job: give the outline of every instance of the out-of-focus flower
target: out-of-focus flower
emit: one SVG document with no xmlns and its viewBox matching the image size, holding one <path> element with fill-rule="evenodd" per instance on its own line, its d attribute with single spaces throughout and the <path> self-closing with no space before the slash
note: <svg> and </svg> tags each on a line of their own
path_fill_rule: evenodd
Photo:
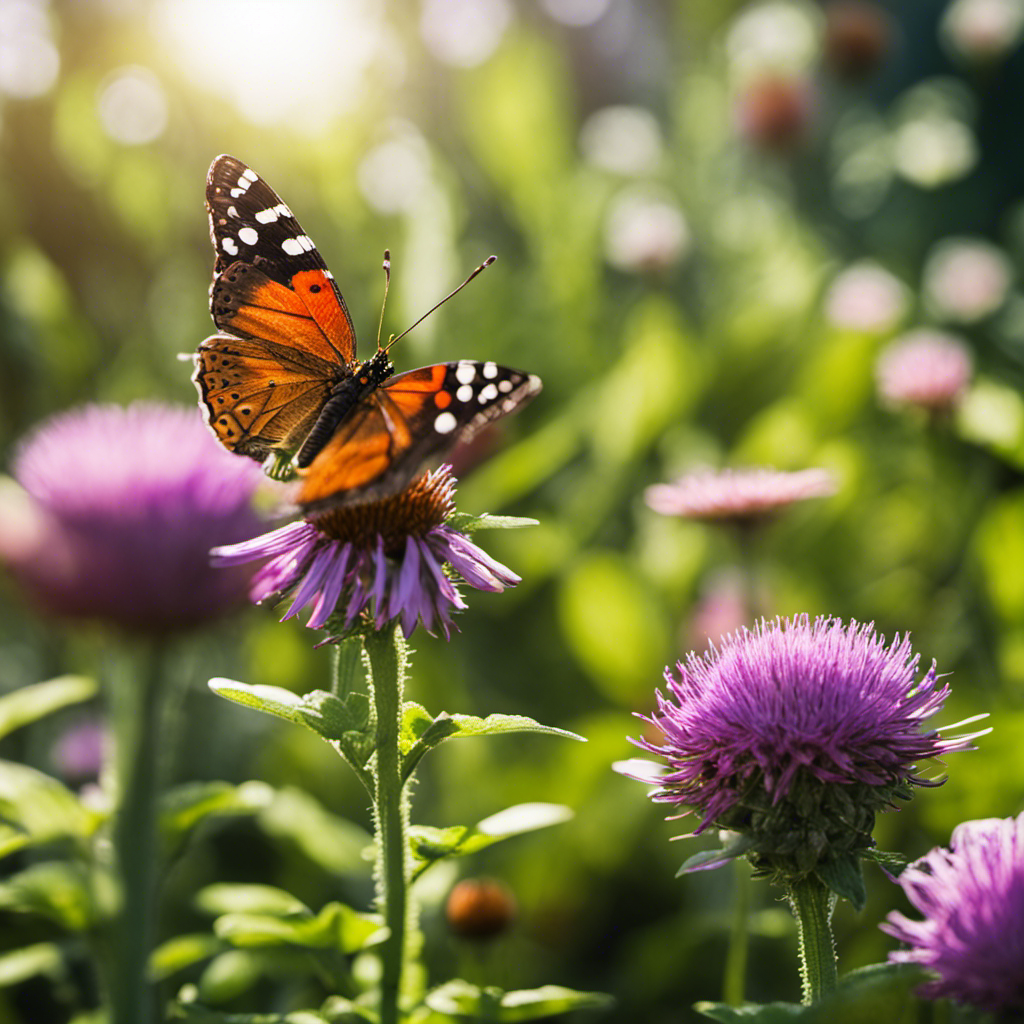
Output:
<svg viewBox="0 0 1024 1024">
<path fill-rule="evenodd" d="M 649 507 L 661 514 L 694 519 L 748 521 L 757 520 L 795 502 L 834 494 L 837 487 L 834 475 L 825 469 L 809 469 L 793 472 L 756 467 L 744 469 L 701 469 L 685 475 L 672 484 L 651 485 L 645 492 L 645 499 Z"/>
<path fill-rule="evenodd" d="M 810 83 L 803 79 L 789 76 L 771 75 L 752 80 L 741 89 L 735 100 L 735 115 L 739 133 L 749 144 L 767 151 L 788 152 L 797 146 L 805 136 L 810 124 L 813 105 Z"/>
<path fill-rule="evenodd" d="M 104 750 L 107 739 L 107 730 L 101 720 L 94 718 L 85 718 L 74 724 L 59 736 L 51 751 L 51 759 L 58 774 L 65 779 L 75 784 L 92 781 L 98 777 L 104 761 Z"/>
<path fill-rule="evenodd" d="M 824 43 L 824 54 L 828 65 L 838 77 L 852 81 L 860 81 L 876 70 L 888 53 L 892 42 L 893 28 L 890 17 L 878 4 L 867 0 L 834 0 L 826 6 L 826 23 Z"/>
<path fill-rule="evenodd" d="M 631 176 L 654 173 L 657 169 L 662 157 L 662 138 L 657 120 L 650 111 L 642 107 L 618 105 L 604 108 L 590 115 L 580 129 L 580 146 L 584 156 L 594 166 L 618 174 Z"/>
<path fill-rule="evenodd" d="M 250 504 L 262 477 L 258 465 L 231 455 L 213 439 L 193 409 L 141 402 L 130 406 L 90 405 L 52 418 L 19 446 L 12 470 L 21 487 L 9 483 L 0 497 L 0 558 L 42 610 L 64 617 L 94 619 L 132 631 L 154 634 L 200 625 L 227 612 L 245 598 L 248 572 L 219 573 L 209 565 L 208 548 L 250 535 L 261 525 Z"/>
<path fill-rule="evenodd" d="M 969 239 L 950 239 L 938 244 L 928 258 L 923 271 L 923 285 L 926 298 L 933 311 L 941 317 L 963 323 L 977 322 L 998 310 L 1005 302 L 1011 286 L 1011 273 L 1009 261 L 1001 249 L 985 241 Z"/>
<path fill-rule="evenodd" d="M 493 878 L 464 879 L 453 887 L 446 902 L 446 919 L 451 930 L 460 937 L 477 940 L 493 938 L 508 930 L 515 919 L 517 911 L 516 902 L 510 889 L 503 883 Z"/>
<path fill-rule="evenodd" d="M 734 81 L 743 82 L 767 74 L 800 75 L 808 71 L 816 61 L 820 52 L 821 15 L 814 5 L 796 0 L 765 0 L 765 2 L 750 4 L 733 19 L 726 38 L 726 49 L 730 73 Z"/>
<path fill-rule="evenodd" d="M 15 99 L 30 99 L 46 94 L 57 81 L 60 67 L 60 56 L 53 41 L 49 21 L 49 13 L 44 5 L 28 0 L 8 0 L 0 6 L 0 93 Z"/>
<path fill-rule="evenodd" d="M 806 615 L 770 622 L 729 635 L 702 657 L 694 654 L 664 673 L 669 695 L 657 694 L 657 709 L 647 721 L 658 728 L 664 741 L 633 740 L 636 745 L 665 759 L 668 769 L 658 777 L 653 800 L 690 807 L 701 817 L 694 835 L 712 827 L 739 832 L 747 841 L 746 850 L 759 871 L 793 879 L 871 847 L 875 813 L 910 795 L 912 785 L 939 785 L 919 772 L 918 762 L 970 747 L 973 735 L 945 739 L 923 725 L 944 705 L 949 686 L 941 684 L 934 665 L 918 680 L 918 659 L 907 638 L 896 637 L 888 647 L 871 626 L 821 616 L 812 624 Z M 637 772 L 630 761 L 627 773 L 650 783 L 655 773 Z"/>
<path fill-rule="evenodd" d="M 989 63 L 1002 58 L 1017 45 L 1024 30 L 1024 6 L 1017 0 L 954 0 L 947 9 L 941 22 L 941 33 L 944 41 L 953 54 L 972 62 Z"/>
<path fill-rule="evenodd" d="M 912 405 L 935 411 L 949 410 L 959 401 L 969 384 L 973 368 L 972 358 L 966 345 L 953 335 L 929 329 L 920 329 L 902 335 L 881 352 L 876 364 L 876 378 L 879 395 L 886 402 L 898 405 Z"/>
<path fill-rule="evenodd" d="M 674 266 L 688 254 L 691 244 L 690 228 L 681 209 L 670 199 L 645 191 L 626 190 L 612 200 L 605 222 L 605 253 L 609 263 L 621 270 L 629 272 L 663 272 Z"/>
<path fill-rule="evenodd" d="M 954 830 L 949 849 L 937 848 L 904 870 L 898 879 L 912 905 L 924 915 L 923 920 L 912 920 L 896 911 L 879 927 L 911 948 L 889 953 L 890 962 L 920 964 L 938 976 L 920 989 L 929 998 L 947 998 L 998 1013 L 1024 1010 L 1024 814 L 1014 819 L 988 819 L 965 822 Z"/>
<path fill-rule="evenodd" d="M 98 99 L 98 110 L 102 126 L 107 136 L 124 145 L 142 145 L 153 141 L 162 135 L 167 125 L 168 113 L 166 95 L 158 78 L 148 69 L 141 67 L 127 67 L 119 69 L 106 79 L 101 88 Z"/>
<path fill-rule="evenodd" d="M 897 127 L 893 137 L 893 156 L 895 169 L 905 178 L 921 188 L 936 188 L 962 178 L 974 167 L 978 157 L 977 143 L 970 127 L 961 119 L 937 109 L 905 120 Z"/>
<path fill-rule="evenodd" d="M 870 261 L 863 261 L 852 265 L 838 274 L 832 282 L 825 297 L 825 311 L 828 318 L 835 326 L 848 330 L 872 333 L 883 333 L 893 328 L 903 316 L 907 307 L 907 289 L 894 275 L 879 265 Z"/>
<path fill-rule="evenodd" d="M 426 46 L 437 59 L 452 66 L 465 68 L 474 67 L 486 61 L 498 47 L 512 19 L 513 11 L 507 0 L 424 0 L 420 18 L 420 32 Z"/>
<path fill-rule="evenodd" d="M 704 650 L 715 638 L 736 631 L 752 617 L 747 605 L 746 587 L 741 576 L 734 572 L 725 572 L 713 577 L 705 588 L 693 610 L 687 625 L 687 649 Z"/>
<path fill-rule="evenodd" d="M 475 589 L 499 592 L 520 582 L 520 578 L 488 555 L 448 522 L 455 512 L 454 481 L 447 465 L 422 475 L 401 492 L 377 501 L 331 509 L 245 542 L 217 548 L 213 553 L 215 565 L 230 566 L 271 558 L 255 575 L 250 596 L 254 602 L 289 597 L 293 599 L 285 620 L 312 605 L 308 628 L 329 628 L 344 634 L 366 620 L 378 630 L 396 618 L 409 636 L 420 622 L 428 632 L 450 635 L 454 612 L 467 607 L 444 567 L 446 563 L 461 580 Z"/>
</svg>

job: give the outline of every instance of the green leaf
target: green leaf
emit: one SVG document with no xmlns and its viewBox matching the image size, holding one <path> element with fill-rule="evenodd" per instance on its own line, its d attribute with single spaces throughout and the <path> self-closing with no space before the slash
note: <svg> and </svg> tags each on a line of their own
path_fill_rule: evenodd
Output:
<svg viewBox="0 0 1024 1024">
<path fill-rule="evenodd" d="M 13 826 L 0 822 L 0 859 L 31 844 L 31 838 L 26 832 Z"/>
<path fill-rule="evenodd" d="M 567 730 L 543 725 L 528 717 L 517 715 L 493 714 L 485 718 L 442 712 L 433 718 L 418 704 L 407 702 L 403 708 L 401 744 L 404 757 L 402 777 L 407 780 L 424 754 L 446 740 L 470 737 L 528 732 L 559 736 L 586 743 L 585 738 Z"/>
<path fill-rule="evenodd" d="M 43 843 L 64 838 L 86 839 L 92 834 L 103 818 L 99 813 L 87 809 L 69 789 L 52 777 L 27 766 L 0 761 L 0 816 L 11 826 L 22 831 L 32 844 Z M 13 836 L 5 836 L 10 843 L 17 844 Z"/>
<path fill-rule="evenodd" d="M 3 953 L 0 957 L 0 987 L 12 986 L 37 975 L 59 976 L 63 971 L 64 961 L 59 947 L 52 943 L 40 943 Z"/>
<path fill-rule="evenodd" d="M 285 916 L 300 914 L 312 915 L 310 909 L 299 899 L 282 889 L 270 885 L 231 883 L 217 883 L 205 886 L 196 897 L 197 908 L 212 916 L 237 913 Z"/>
<path fill-rule="evenodd" d="M 816 869 L 816 873 L 823 883 L 835 894 L 848 900 L 858 912 L 865 907 L 867 897 L 860 860 L 855 854 L 843 857 L 819 863 Z"/>
<path fill-rule="evenodd" d="M 218 695 L 252 709 L 299 724 L 305 724 L 299 712 L 303 698 L 291 691 L 280 687 L 264 685 L 250 685 L 220 677 L 216 677 L 209 680 L 208 686 Z"/>
<path fill-rule="evenodd" d="M 166 836 L 175 837 L 184 835 L 210 816 L 255 814 L 269 805 L 274 798 L 274 790 L 263 782 L 251 781 L 235 786 L 225 782 L 214 781 L 187 783 L 172 790 L 161 797 L 160 824 Z"/>
<path fill-rule="evenodd" d="M 362 1024 L 362 1022 L 378 1022 L 378 1017 L 367 1009 L 348 999 L 341 996 L 331 996 L 324 1002 L 320 1012 L 324 1014 L 332 1024 Z"/>
<path fill-rule="evenodd" d="M 695 1010 L 705 1016 L 722 1024 L 791 1024 L 795 1021 L 803 1023 L 809 1020 L 807 1013 L 813 1008 L 791 1003 L 749 1004 L 737 1007 L 721 1003 L 699 1002 L 693 1005 Z"/>
<path fill-rule="evenodd" d="M 876 848 L 872 848 L 862 852 L 862 858 L 876 863 L 885 871 L 893 876 L 899 876 L 902 872 L 913 859 L 901 853 L 883 851 Z"/>
<path fill-rule="evenodd" d="M 467 513 L 454 513 L 445 523 L 454 529 L 464 533 L 470 533 L 480 529 L 518 529 L 540 525 L 538 520 L 522 517 L 489 515 L 491 514 L 474 515 Z"/>
<path fill-rule="evenodd" d="M 561 823 L 573 817 L 573 811 L 563 805 L 544 803 L 527 803 L 514 806 L 485 819 L 474 826 L 451 826 L 444 828 L 425 826 L 412 826 L 409 831 L 411 851 L 415 860 L 419 862 L 413 874 L 417 878 L 432 864 L 447 858 L 472 854 L 510 837 Z"/>
<path fill-rule="evenodd" d="M 97 693 L 97 684 L 95 680 L 82 676 L 66 675 L 49 681 L 22 687 L 0 698 L 0 739 L 16 729 L 36 721 L 67 706 L 88 700 Z"/>
<path fill-rule="evenodd" d="M 223 1013 L 197 1005 L 178 1003 L 175 1007 L 175 1017 L 170 1019 L 183 1020 L 191 1024 L 333 1024 L 329 1019 L 316 1011 L 308 1010 L 298 1010 L 285 1013 Z"/>
<path fill-rule="evenodd" d="M 194 933 L 176 936 L 159 945 L 152 953 L 149 959 L 148 974 L 152 981 L 162 981 L 176 973 L 208 959 L 224 949 L 223 943 L 210 933 Z"/>
<path fill-rule="evenodd" d="M 677 878 L 689 872 L 717 867 L 741 856 L 757 844 L 753 837 L 744 835 L 737 835 L 723 847 L 714 850 L 702 851 L 691 856 L 684 862 L 676 873 Z"/>
<path fill-rule="evenodd" d="M 73 932 L 82 932 L 98 921 L 86 869 L 81 865 L 62 862 L 44 862 L 29 867 L 0 884 L 0 909 L 40 915 Z"/>
<path fill-rule="evenodd" d="M 198 983 L 199 997 L 205 1002 L 216 1004 L 224 1003 L 236 998 L 254 987 L 264 975 L 264 965 L 262 957 L 255 956 L 244 950 L 232 949 L 218 954 L 212 959 L 203 972 Z"/>
<path fill-rule="evenodd" d="M 338 875 L 362 874 L 366 866 L 364 854 L 373 841 L 371 836 L 360 826 L 328 811 L 311 795 L 297 788 L 287 787 L 278 791 L 273 802 L 260 813 L 259 823 L 267 834 L 294 843 L 306 857 L 331 874 Z"/>
<path fill-rule="evenodd" d="M 435 1012 L 490 1021 L 500 1024 L 514 1024 L 583 1009 L 602 1009 L 610 1007 L 614 1001 L 610 996 L 601 993 L 581 992 L 559 986 L 551 985 L 532 990 L 505 991 L 492 985 L 482 989 L 460 979 L 455 979 L 431 991 L 425 998 L 426 1005 Z"/>
<path fill-rule="evenodd" d="M 221 938 L 240 948 L 255 948 L 279 945 L 290 945 L 314 949 L 328 948 L 346 953 L 355 953 L 382 935 L 379 916 L 359 913 L 340 903 L 333 902 L 328 904 L 315 916 L 308 913 L 285 916 L 237 913 L 224 915 L 216 920 L 214 927 L 215 933 Z"/>
</svg>

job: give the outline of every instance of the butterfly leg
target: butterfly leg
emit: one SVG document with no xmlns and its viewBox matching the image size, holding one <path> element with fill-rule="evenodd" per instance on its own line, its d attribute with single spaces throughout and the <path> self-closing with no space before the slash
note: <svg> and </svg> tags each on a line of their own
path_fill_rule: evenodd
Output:
<svg viewBox="0 0 1024 1024">
<path fill-rule="evenodd" d="M 264 470 L 271 479 L 280 482 L 287 482 L 296 476 L 291 454 L 287 452 L 275 451 L 264 461 Z"/>
</svg>

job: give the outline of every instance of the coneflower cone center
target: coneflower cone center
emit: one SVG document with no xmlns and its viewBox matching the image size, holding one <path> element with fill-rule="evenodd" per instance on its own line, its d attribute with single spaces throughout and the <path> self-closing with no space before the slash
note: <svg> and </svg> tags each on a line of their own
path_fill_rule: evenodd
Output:
<svg viewBox="0 0 1024 1024">
<path fill-rule="evenodd" d="M 398 494 L 356 505 L 338 507 L 308 517 L 324 535 L 358 548 L 375 549 L 380 537 L 386 555 L 397 557 L 404 552 L 407 536 L 424 537 L 431 529 L 442 524 L 455 509 L 450 481 L 440 474 L 424 473 Z"/>
</svg>

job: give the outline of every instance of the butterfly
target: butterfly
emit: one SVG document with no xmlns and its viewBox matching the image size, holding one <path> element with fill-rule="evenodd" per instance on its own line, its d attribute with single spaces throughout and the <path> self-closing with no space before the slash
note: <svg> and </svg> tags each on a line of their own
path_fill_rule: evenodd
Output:
<svg viewBox="0 0 1024 1024">
<path fill-rule="evenodd" d="M 227 154 L 215 158 L 207 176 L 206 203 L 216 257 L 210 294 L 211 315 L 219 332 L 199 343 L 193 376 L 206 422 L 227 449 L 262 462 L 269 456 L 293 460 L 300 480 L 295 501 L 305 512 L 384 497 L 403 489 L 429 458 L 440 456 L 457 442 L 467 440 L 485 424 L 520 407 L 542 388 L 539 377 L 487 361 L 463 360 L 436 364 L 396 374 L 386 347 L 366 359 L 358 360 L 354 326 L 341 293 L 316 247 L 274 190 L 243 162 Z"/>
</svg>

